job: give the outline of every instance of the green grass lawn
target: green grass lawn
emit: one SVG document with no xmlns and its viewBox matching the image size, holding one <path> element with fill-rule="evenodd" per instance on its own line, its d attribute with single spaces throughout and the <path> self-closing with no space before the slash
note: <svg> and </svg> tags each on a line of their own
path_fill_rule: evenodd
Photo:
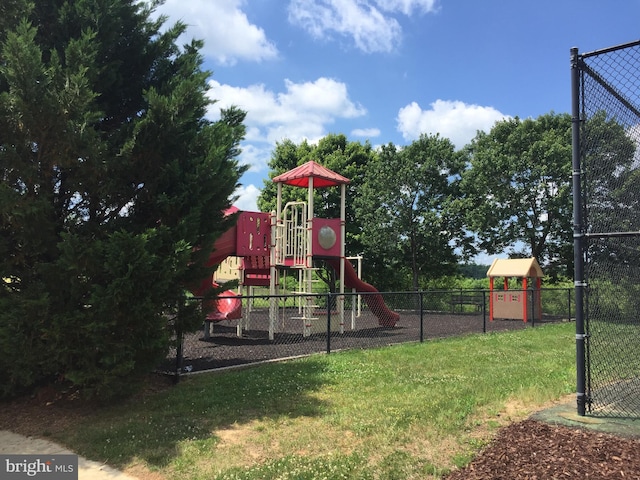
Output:
<svg viewBox="0 0 640 480">
<path fill-rule="evenodd" d="M 167 479 L 413 479 L 438 478 L 454 467 L 466 464 L 501 425 L 522 419 L 540 407 L 575 391 L 575 327 L 572 322 L 535 327 L 520 331 L 477 335 L 382 348 L 341 352 L 239 370 L 195 375 L 184 379 L 174 388 L 138 398 L 116 407 L 103 408 L 59 432 L 52 433 L 52 437 L 84 456 L 135 472 L 149 469 Z"/>
</svg>

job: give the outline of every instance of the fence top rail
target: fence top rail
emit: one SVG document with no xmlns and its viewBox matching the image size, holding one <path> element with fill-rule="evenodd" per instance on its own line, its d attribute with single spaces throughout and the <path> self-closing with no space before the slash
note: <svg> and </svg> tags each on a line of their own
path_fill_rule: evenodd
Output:
<svg viewBox="0 0 640 480">
<path fill-rule="evenodd" d="M 613 52 L 618 50 L 632 47 L 640 45 L 640 40 L 630 42 L 626 43 L 589 52 L 585 53 L 579 54 L 583 59 L 586 58 Z"/>
<path fill-rule="evenodd" d="M 212 300 L 228 298 L 250 298 L 255 299 L 313 297 L 340 296 L 357 296 L 355 295 L 368 296 L 381 295 L 386 296 L 397 295 L 401 296 L 416 295 L 454 295 L 458 296 L 463 295 L 482 295 L 491 293 L 491 289 L 450 289 L 448 290 L 430 290 L 408 291 L 359 292 L 333 292 L 299 293 L 261 294 L 241 295 L 239 294 L 229 295 L 222 294 L 209 298 L 198 296 L 190 297 L 190 300 Z M 538 290 L 542 292 L 549 291 L 574 291 L 574 285 L 565 287 L 543 287 Z M 533 289 L 511 288 L 507 290 L 499 288 L 493 290 L 494 293 L 509 292 L 519 292 L 537 290 Z"/>
</svg>

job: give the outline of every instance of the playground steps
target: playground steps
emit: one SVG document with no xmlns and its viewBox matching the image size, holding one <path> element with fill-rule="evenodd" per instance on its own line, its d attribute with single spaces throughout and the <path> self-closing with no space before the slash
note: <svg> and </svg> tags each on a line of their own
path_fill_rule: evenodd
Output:
<svg viewBox="0 0 640 480">
<path fill-rule="evenodd" d="M 304 316 L 298 316 L 290 317 L 294 320 L 302 320 L 303 324 L 303 336 L 308 337 L 314 330 L 315 325 L 317 331 L 317 322 L 321 319 L 318 317 L 309 317 L 302 315 Z"/>
<path fill-rule="evenodd" d="M 244 278 L 242 283 L 246 286 L 263 286 L 268 287 L 270 284 L 270 270 L 262 270 L 256 269 L 254 270 L 245 272 Z"/>
</svg>

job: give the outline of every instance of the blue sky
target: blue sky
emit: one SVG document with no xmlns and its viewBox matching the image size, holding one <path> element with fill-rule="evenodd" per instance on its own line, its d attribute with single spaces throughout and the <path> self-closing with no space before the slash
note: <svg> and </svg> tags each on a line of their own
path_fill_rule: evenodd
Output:
<svg viewBox="0 0 640 480">
<path fill-rule="evenodd" d="M 245 210 L 256 210 L 255 200 L 268 176 L 267 162 L 277 142 L 288 138 L 297 143 L 305 139 L 313 143 L 329 133 L 344 133 L 351 141 L 368 141 L 374 146 L 391 142 L 399 146 L 408 144 L 422 133 L 440 134 L 461 148 L 480 130 L 488 131 L 496 121 L 509 117 L 534 118 L 547 112 L 570 112 L 570 48 L 575 46 L 583 53 L 640 39 L 640 0 L 252 0 L 167 0 L 158 12 L 169 16 L 169 24 L 179 19 L 189 26 L 184 43 L 194 37 L 204 40 L 205 67 L 212 71 L 210 96 L 217 101 L 209 113 L 211 119 L 218 118 L 220 108 L 235 104 L 246 111 L 247 134 L 240 161 L 251 166 L 242 179 L 237 206 Z"/>
</svg>

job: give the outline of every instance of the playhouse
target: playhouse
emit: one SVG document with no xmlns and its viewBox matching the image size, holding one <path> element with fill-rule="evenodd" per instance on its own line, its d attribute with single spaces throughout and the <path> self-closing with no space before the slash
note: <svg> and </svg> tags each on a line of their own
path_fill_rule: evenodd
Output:
<svg viewBox="0 0 640 480">
<path fill-rule="evenodd" d="M 240 293 L 255 286 L 269 287 L 269 338 L 273 340 L 279 320 L 285 313 L 279 304 L 278 296 L 281 292 L 281 275 L 294 274 L 298 279 L 299 308 L 293 318 L 299 321 L 304 336 L 327 329 L 327 307 L 322 308 L 317 305 L 317 297 L 313 295 L 314 271 L 314 259 L 321 259 L 336 271 L 339 281 L 339 293 L 345 293 L 345 288 L 370 293 L 364 298 L 370 310 L 378 319 L 380 326 L 394 327 L 400 316 L 389 309 L 375 287 L 363 282 L 350 260 L 345 257 L 345 230 L 346 186 L 350 180 L 313 161 L 310 161 L 272 179 L 277 186 L 277 205 L 273 213 L 237 211 L 237 223 L 217 240 L 208 262 L 209 266 L 220 266 L 213 279 L 238 278 Z M 249 323 L 250 308 L 241 308 L 242 296 L 229 291 L 224 293 L 226 303 L 212 302 L 204 337 L 209 335 L 209 323 L 227 319 L 238 319 L 238 336 Z M 327 219 L 314 216 L 314 189 L 340 187 L 340 218 Z M 307 201 L 282 203 L 282 185 L 307 188 Z M 344 296 L 338 296 L 335 312 L 331 317 L 331 329 L 343 333 L 345 326 Z M 194 294 L 203 295 L 211 286 L 211 279 L 205 279 Z"/>
<path fill-rule="evenodd" d="M 499 319 L 518 319 L 526 322 L 530 320 L 540 320 L 542 316 L 541 293 L 541 281 L 543 274 L 536 258 L 522 258 L 520 259 L 495 259 L 487 272 L 490 282 L 490 320 Z M 519 287 L 510 289 L 509 280 L 514 278 L 520 283 Z M 497 289 L 495 279 L 502 278 L 502 289 Z"/>
</svg>

